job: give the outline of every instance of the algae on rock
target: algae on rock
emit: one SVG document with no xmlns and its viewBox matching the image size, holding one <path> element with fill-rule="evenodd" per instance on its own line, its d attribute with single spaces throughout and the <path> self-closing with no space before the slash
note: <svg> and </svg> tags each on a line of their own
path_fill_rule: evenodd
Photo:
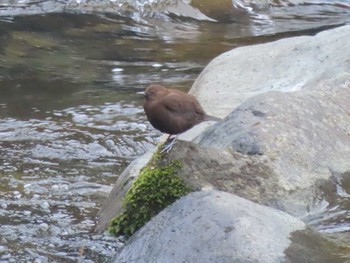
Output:
<svg viewBox="0 0 350 263">
<path fill-rule="evenodd" d="M 166 207 L 182 196 L 187 194 L 192 191 L 177 174 L 181 166 L 180 161 L 172 161 L 170 162 L 164 159 L 159 153 L 155 153 L 155 154 L 147 166 L 142 169 L 138 177 L 137 177 L 128 191 L 123 202 L 124 212 L 118 215 L 112 220 L 108 231 L 117 235 L 121 234 L 129 236 L 131 235 Z"/>
</svg>

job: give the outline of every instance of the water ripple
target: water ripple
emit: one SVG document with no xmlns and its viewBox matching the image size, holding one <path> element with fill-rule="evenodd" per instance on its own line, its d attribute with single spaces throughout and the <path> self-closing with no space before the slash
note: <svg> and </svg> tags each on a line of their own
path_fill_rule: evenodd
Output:
<svg viewBox="0 0 350 263">
<path fill-rule="evenodd" d="M 121 240 L 107 235 L 94 235 L 90 233 L 95 224 L 95 216 L 101 204 L 111 189 L 116 177 L 129 161 L 153 147 L 158 135 L 146 125 L 142 108 L 128 103 L 105 103 L 101 105 L 81 105 L 60 110 L 47 111 L 44 119 L 21 120 L 13 118 L 0 119 L 0 224 L 1 243 L 0 250 L 0 261 L 15 262 L 46 262 L 50 258 L 57 262 L 74 262 L 78 260 L 106 262 L 121 245 Z"/>
</svg>

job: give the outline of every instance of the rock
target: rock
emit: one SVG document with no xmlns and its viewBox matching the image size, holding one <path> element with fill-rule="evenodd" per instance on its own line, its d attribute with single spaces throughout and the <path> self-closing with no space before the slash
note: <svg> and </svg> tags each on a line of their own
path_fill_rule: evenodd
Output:
<svg viewBox="0 0 350 263">
<path fill-rule="evenodd" d="M 182 134 L 168 156 L 169 160 L 179 160 L 182 164 L 181 177 L 198 192 L 186 196 L 156 216 L 135 234 L 115 258 L 113 262 L 258 262 L 344 262 L 347 255 L 342 259 L 331 256 L 333 252 L 343 253 L 339 245 L 330 243 L 321 236 L 309 229 L 296 217 L 303 218 L 306 223 L 314 218 L 320 222 L 325 218 L 325 224 L 339 224 L 338 218 L 329 218 L 321 212 L 331 203 L 338 213 L 346 214 L 346 205 L 337 203 L 339 194 L 348 199 L 349 191 L 343 186 L 350 174 L 350 107 L 350 52 L 344 52 L 344 46 L 350 38 L 350 25 L 320 33 L 315 36 L 290 38 L 266 44 L 239 48 L 224 54 L 213 60 L 203 71 L 190 90 L 197 97 L 208 114 L 225 118 L 220 122 L 201 126 Z M 347 245 L 349 241 L 347 236 L 342 242 Z"/>
<path fill-rule="evenodd" d="M 311 233 L 306 228 L 305 224 L 299 220 L 280 211 L 266 207 L 224 192 L 212 191 L 195 192 L 183 198 L 164 210 L 133 236 L 112 261 L 118 263 L 125 263 L 129 262 L 140 263 L 152 262 L 157 263 L 199 262 L 204 263 L 223 263 L 242 262 L 246 263 L 299 262 L 307 262 L 297 260 L 308 257 L 308 262 L 335 262 L 326 247 L 322 247 L 323 243 L 313 237 L 313 244 L 306 244 Z M 296 251 L 298 255 L 295 261 L 291 254 L 295 255 Z M 296 236 L 295 243 L 289 238 Z"/>
<path fill-rule="evenodd" d="M 329 178 L 333 172 L 343 173 L 350 169 L 348 158 L 350 154 L 350 106 L 350 83 L 339 86 L 332 84 L 325 83 L 321 81 L 317 91 L 302 90 L 291 93 L 270 92 L 258 95 L 249 99 L 235 110 L 222 122 L 208 129 L 197 142 L 201 145 L 218 148 L 226 148 L 248 155 L 260 155 L 270 159 L 274 173 L 279 175 L 278 179 L 282 187 L 287 190 L 294 190 L 302 186 L 306 188 L 312 186 L 316 180 Z"/>
<path fill-rule="evenodd" d="M 170 158 L 180 160 L 183 164 L 184 171 L 183 176 L 191 185 L 195 185 L 197 189 L 209 185 L 214 188 L 233 193 L 257 202 L 277 208 L 297 216 L 302 216 L 311 211 L 324 200 L 325 195 L 321 188 L 325 185 L 336 187 L 334 183 L 350 170 L 350 164 L 348 160 L 350 153 L 350 107 L 350 86 L 335 86 L 321 82 L 316 93 L 306 89 L 290 93 L 271 92 L 258 95 L 249 99 L 235 110 L 221 122 L 208 128 L 196 141 L 201 147 L 190 144 L 178 143 L 170 154 Z"/>
<path fill-rule="evenodd" d="M 320 80 L 334 79 L 333 84 L 339 86 L 350 79 L 349 52 L 344 52 L 344 41 L 350 38 L 350 26 L 345 26 L 322 32 L 314 36 L 304 36 L 284 39 L 270 43 L 236 48 L 217 57 L 209 63 L 196 80 L 191 89 L 190 94 L 195 95 L 207 113 L 214 116 L 225 117 L 244 101 L 253 96 L 270 91 L 291 92 L 308 88 L 317 88 Z"/>
<path fill-rule="evenodd" d="M 249 156 L 236 152 L 232 152 L 220 149 L 202 147 L 194 143 L 188 142 L 178 141 L 169 155 L 169 160 L 180 160 L 182 166 L 182 170 L 178 175 L 184 179 L 186 184 L 191 186 L 195 190 L 199 191 L 203 189 L 215 189 L 231 193 L 258 203 L 281 209 L 288 207 L 288 212 L 295 212 L 301 210 L 305 213 L 305 210 L 300 208 L 301 204 L 292 197 L 288 198 L 288 193 L 281 188 L 278 184 L 278 175 L 274 173 L 271 167 L 270 161 L 262 156 Z M 302 202 L 304 209 L 306 204 Z"/>
<path fill-rule="evenodd" d="M 196 81 L 191 92 L 198 97 L 207 112 L 217 116 L 228 116 L 222 121 L 208 128 L 193 140 L 202 147 L 191 145 L 177 147 L 171 154 L 171 158 L 181 160 L 185 164 L 183 177 L 198 189 L 208 186 L 233 193 L 257 202 L 277 208 L 297 216 L 303 216 L 318 206 L 323 204 L 325 197 L 323 187 L 335 189 L 335 182 L 339 181 L 350 169 L 348 158 L 350 154 L 350 106 L 350 54 L 342 51 L 343 39 L 350 37 L 350 25 L 320 33 L 313 37 L 300 37 L 281 40 L 266 44 L 239 48 L 224 54 L 213 60 L 205 69 Z M 203 147 L 212 149 L 203 151 Z M 199 152 L 206 152 L 206 157 Z M 186 133 L 181 137 L 186 138 Z"/>
</svg>

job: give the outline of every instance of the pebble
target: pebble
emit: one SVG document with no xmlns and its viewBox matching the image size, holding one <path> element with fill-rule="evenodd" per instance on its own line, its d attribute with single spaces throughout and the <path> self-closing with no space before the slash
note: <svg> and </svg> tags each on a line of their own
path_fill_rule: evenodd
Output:
<svg viewBox="0 0 350 263">
<path fill-rule="evenodd" d="M 39 225 L 39 229 L 42 231 L 47 231 L 49 229 L 49 225 L 46 223 L 42 223 Z"/>
</svg>

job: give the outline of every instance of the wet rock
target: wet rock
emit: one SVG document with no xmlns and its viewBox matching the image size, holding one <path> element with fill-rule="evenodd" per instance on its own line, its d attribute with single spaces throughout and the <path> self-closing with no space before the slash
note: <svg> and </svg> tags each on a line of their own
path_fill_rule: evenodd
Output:
<svg viewBox="0 0 350 263">
<path fill-rule="evenodd" d="M 211 190 L 207 191 L 195 192 L 182 198 L 162 212 L 132 237 L 113 261 L 118 263 L 129 262 L 141 263 L 146 262 L 204 262 L 228 263 L 235 262 L 255 263 L 260 262 L 304 262 L 291 259 L 285 252 L 289 249 L 299 248 L 298 253 L 298 258 L 308 257 L 313 258 L 320 258 L 318 249 L 322 249 L 322 242 L 316 242 L 312 249 L 308 248 L 308 244 L 301 243 L 307 239 L 295 238 L 295 245 L 290 238 L 293 234 L 306 237 L 312 234 L 306 231 L 306 225 L 299 220 L 280 211 L 260 205 L 242 198 L 223 192 Z M 322 260 L 318 262 L 337 262 Z M 328 260 L 332 257 L 328 255 Z"/>
<path fill-rule="evenodd" d="M 213 2 L 214 1 L 206 1 L 192 0 L 191 5 L 198 9 L 209 17 L 213 18 L 218 21 L 222 21 L 226 22 L 232 20 L 234 13 L 233 11 L 235 10 L 232 1 L 228 0 L 221 0 Z M 241 12 L 242 15 L 245 12 Z"/>
</svg>

